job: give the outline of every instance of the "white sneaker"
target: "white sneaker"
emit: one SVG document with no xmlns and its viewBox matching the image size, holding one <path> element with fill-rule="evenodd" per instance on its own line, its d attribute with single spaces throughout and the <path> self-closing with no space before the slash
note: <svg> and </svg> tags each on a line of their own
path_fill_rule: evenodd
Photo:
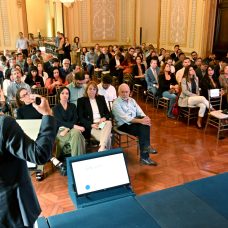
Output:
<svg viewBox="0 0 228 228">
<path fill-rule="evenodd" d="M 100 146 L 99 150 L 97 151 L 99 152 L 107 150 L 105 146 Z"/>
</svg>

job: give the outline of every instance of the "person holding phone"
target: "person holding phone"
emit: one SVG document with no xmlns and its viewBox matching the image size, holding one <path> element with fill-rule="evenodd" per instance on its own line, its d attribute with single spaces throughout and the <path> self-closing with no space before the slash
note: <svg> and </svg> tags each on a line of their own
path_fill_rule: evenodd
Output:
<svg viewBox="0 0 228 228">
<path fill-rule="evenodd" d="M 38 105 L 40 105 L 42 100 L 42 99 L 39 95 L 33 94 L 30 93 L 30 91 L 24 88 L 22 88 L 18 90 L 16 94 L 16 102 L 17 106 L 16 117 L 18 119 L 42 119 L 42 115 L 41 113 L 37 111 L 37 109 L 33 107 L 34 102 Z M 44 166 L 42 165 L 38 165 L 36 172 L 36 179 L 37 181 L 41 181 L 45 178 L 44 171 Z M 57 165 L 57 167 L 61 173 L 64 168 L 63 164 L 54 157 L 52 157 L 51 160 L 56 167 Z"/>
<path fill-rule="evenodd" d="M 48 102 L 45 98 L 41 98 L 41 105 L 36 105 L 33 100 L 32 105 L 42 116 L 42 121 L 39 133 L 37 138 L 35 141 L 28 137 L 13 118 L 8 116 L 0 116 L 0 197 L 1 201 L 0 220 L 0 227 L 33 227 L 33 226 L 41 211 L 30 177 L 27 167 L 27 161 L 37 164 L 44 164 L 50 159 L 56 134 L 55 120 Z"/>
</svg>

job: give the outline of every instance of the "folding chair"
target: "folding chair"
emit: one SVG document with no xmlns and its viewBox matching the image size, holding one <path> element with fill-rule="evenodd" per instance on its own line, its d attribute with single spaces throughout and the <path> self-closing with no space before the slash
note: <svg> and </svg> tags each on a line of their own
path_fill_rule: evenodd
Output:
<svg viewBox="0 0 228 228">
<path fill-rule="evenodd" d="M 178 106 L 179 108 L 179 113 L 177 119 L 178 121 L 180 117 L 187 118 L 187 124 L 189 127 L 190 121 L 190 120 L 195 119 L 197 119 L 198 115 L 198 113 L 199 107 L 195 106 L 182 107 Z"/>
<path fill-rule="evenodd" d="M 47 97 L 48 95 L 48 89 L 45 87 L 39 87 L 35 88 L 32 88 L 32 93 L 34 94 L 38 94 L 44 97 Z"/>
<path fill-rule="evenodd" d="M 132 142 L 135 142 L 137 146 L 137 154 L 139 154 L 139 144 L 138 137 L 134 136 L 122 131 L 118 130 L 118 128 L 115 121 L 113 116 L 111 111 L 111 116 L 112 120 L 113 128 L 112 127 L 113 133 L 113 144 L 117 143 L 118 147 L 127 148 L 132 145 Z M 112 110 L 112 101 L 109 101 L 109 105 L 110 111 Z"/>
<path fill-rule="evenodd" d="M 205 131 L 203 132 L 206 132 L 207 126 L 210 125 L 215 127 L 218 129 L 217 134 L 217 139 L 221 138 L 220 137 L 220 132 L 228 131 L 228 114 L 224 114 L 221 109 L 222 105 L 222 99 L 221 90 L 219 89 L 210 89 L 212 90 L 208 90 L 208 99 L 211 106 L 209 109 L 209 111 L 205 128 Z M 218 108 L 218 110 L 211 109 L 214 108 Z"/>
<path fill-rule="evenodd" d="M 57 99 L 56 95 L 52 95 L 54 96 L 47 96 L 47 99 L 49 103 L 50 107 L 54 107 L 57 103 Z"/>
</svg>

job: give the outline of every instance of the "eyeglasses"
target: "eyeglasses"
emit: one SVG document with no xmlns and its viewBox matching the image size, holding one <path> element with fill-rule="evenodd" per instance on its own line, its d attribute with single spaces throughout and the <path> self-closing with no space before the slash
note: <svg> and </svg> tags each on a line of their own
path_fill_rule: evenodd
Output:
<svg viewBox="0 0 228 228">
<path fill-rule="evenodd" d="M 28 92 L 26 92 L 26 93 L 20 96 L 20 98 L 24 98 L 29 95 L 31 94 Z"/>
<path fill-rule="evenodd" d="M 67 62 L 68 63 L 62 63 L 65 64 L 71 64 Z"/>
</svg>

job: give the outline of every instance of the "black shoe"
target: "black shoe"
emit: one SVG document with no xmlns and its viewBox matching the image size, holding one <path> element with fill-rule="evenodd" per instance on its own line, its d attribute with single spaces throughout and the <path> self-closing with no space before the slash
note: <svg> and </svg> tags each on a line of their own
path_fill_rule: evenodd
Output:
<svg viewBox="0 0 228 228">
<path fill-rule="evenodd" d="M 158 152 L 155 148 L 149 147 L 147 149 L 146 147 L 144 151 L 149 153 L 150 154 L 157 154 Z"/>
<path fill-rule="evenodd" d="M 99 142 L 95 140 L 90 140 L 89 145 L 90 148 L 95 148 L 99 146 Z"/>
<path fill-rule="evenodd" d="M 57 166 L 56 167 L 62 176 L 67 176 L 67 171 L 66 166 L 62 163 L 61 163 Z"/>
<path fill-rule="evenodd" d="M 177 118 L 173 115 L 168 115 L 167 117 L 171 119 L 175 119 Z"/>
<path fill-rule="evenodd" d="M 159 152 L 154 148 L 150 148 L 148 151 L 149 154 L 157 154 Z"/>
<path fill-rule="evenodd" d="M 36 180 L 38 181 L 42 181 L 44 178 L 44 173 L 40 171 L 38 172 L 36 172 Z"/>
<path fill-rule="evenodd" d="M 157 162 L 153 161 L 150 157 L 146 158 L 140 158 L 140 163 L 143 165 L 149 165 L 152 166 L 150 165 L 157 166 Z"/>
</svg>

